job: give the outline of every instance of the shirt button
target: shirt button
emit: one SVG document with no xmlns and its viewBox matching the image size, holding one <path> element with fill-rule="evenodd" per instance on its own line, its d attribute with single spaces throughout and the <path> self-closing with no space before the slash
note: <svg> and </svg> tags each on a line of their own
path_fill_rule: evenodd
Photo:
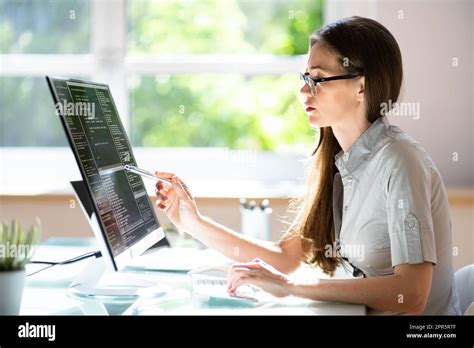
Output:
<svg viewBox="0 0 474 348">
<path fill-rule="evenodd" d="M 343 209 L 345 213 L 346 210 L 347 212 L 348 206 L 347 205 L 346 206 L 345 205 Z"/>
<path fill-rule="evenodd" d="M 408 223 L 408 227 L 413 228 L 415 226 L 415 222 L 413 221 L 409 221 Z"/>
<path fill-rule="evenodd" d="M 349 176 L 347 179 L 348 184 L 349 183 L 352 183 L 353 179 L 353 178 Z"/>
</svg>

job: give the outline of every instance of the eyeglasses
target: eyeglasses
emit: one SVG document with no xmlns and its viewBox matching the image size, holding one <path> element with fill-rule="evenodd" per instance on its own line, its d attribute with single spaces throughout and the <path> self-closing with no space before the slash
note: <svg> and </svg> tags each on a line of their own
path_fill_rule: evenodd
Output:
<svg viewBox="0 0 474 348">
<path fill-rule="evenodd" d="M 316 88 L 317 84 L 330 81 L 339 80 L 350 79 L 360 76 L 356 74 L 351 74 L 341 75 L 329 77 L 315 78 L 317 77 L 311 77 L 309 73 L 307 72 L 305 73 L 300 73 L 300 80 L 305 82 L 310 88 L 311 94 L 314 98 L 316 95 Z"/>
</svg>

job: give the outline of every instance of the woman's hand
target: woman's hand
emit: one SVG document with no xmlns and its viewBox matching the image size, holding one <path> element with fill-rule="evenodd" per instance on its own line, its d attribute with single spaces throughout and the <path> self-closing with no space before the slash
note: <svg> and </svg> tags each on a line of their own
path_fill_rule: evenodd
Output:
<svg viewBox="0 0 474 348">
<path fill-rule="evenodd" d="M 259 259 L 256 259 L 248 263 L 234 264 L 230 272 L 229 272 L 227 284 L 229 293 L 234 294 L 240 285 L 253 285 L 277 297 L 285 297 L 291 294 L 290 291 L 290 282 L 286 275 L 280 272 L 270 265 Z"/>
<path fill-rule="evenodd" d="M 155 172 L 155 176 L 169 180 L 173 183 L 170 185 L 161 181 L 157 181 L 155 192 L 158 199 L 156 203 L 156 206 L 165 213 L 174 225 L 179 229 L 188 232 L 192 232 L 192 227 L 198 222 L 201 217 L 193 197 L 188 188 L 185 188 L 186 185 L 175 175 L 171 173 L 159 172 Z"/>
</svg>

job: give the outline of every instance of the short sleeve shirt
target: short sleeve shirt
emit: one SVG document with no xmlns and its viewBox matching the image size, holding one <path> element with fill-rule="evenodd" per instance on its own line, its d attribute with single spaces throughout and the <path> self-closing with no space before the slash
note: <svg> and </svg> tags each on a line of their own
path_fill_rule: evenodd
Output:
<svg viewBox="0 0 474 348">
<path fill-rule="evenodd" d="M 459 300 L 454 284 L 452 257 L 451 224 L 447 194 L 441 176 L 434 163 L 421 146 L 398 127 L 390 125 L 386 116 L 382 116 L 372 123 L 368 129 L 361 135 L 346 153 L 340 152 L 335 156 L 335 164 L 339 171 L 334 177 L 333 198 L 334 220 L 337 242 L 341 256 L 351 264 L 355 270 L 367 277 L 392 275 L 397 265 L 430 262 L 434 265 L 431 291 L 424 314 L 436 315 L 441 314 L 460 315 Z M 383 313 L 370 309 L 368 313 Z"/>
</svg>

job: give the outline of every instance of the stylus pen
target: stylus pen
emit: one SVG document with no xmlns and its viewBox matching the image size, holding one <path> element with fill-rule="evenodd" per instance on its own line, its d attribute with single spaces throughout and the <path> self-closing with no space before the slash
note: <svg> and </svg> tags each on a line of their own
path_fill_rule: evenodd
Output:
<svg viewBox="0 0 474 348">
<path fill-rule="evenodd" d="M 169 184 L 172 185 L 172 183 L 169 179 L 160 178 L 152 174 L 152 173 L 132 165 L 125 165 L 124 168 L 126 170 L 144 177 L 157 181 L 161 181 Z M 184 188 L 188 189 L 188 188 L 184 183 L 183 186 Z"/>
</svg>

